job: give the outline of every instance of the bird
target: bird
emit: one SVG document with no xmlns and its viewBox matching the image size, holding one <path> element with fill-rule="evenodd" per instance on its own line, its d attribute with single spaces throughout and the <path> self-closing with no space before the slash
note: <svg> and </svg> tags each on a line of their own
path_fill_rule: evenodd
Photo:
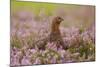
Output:
<svg viewBox="0 0 100 67">
<path fill-rule="evenodd" d="M 34 43 L 40 51 L 41 49 L 44 50 L 45 50 L 45 47 L 48 42 L 52 43 L 53 41 L 56 45 L 58 49 L 61 45 L 63 49 L 67 49 L 67 47 L 66 47 L 62 37 L 61 35 L 60 26 L 61 22 L 65 20 L 61 17 L 59 16 L 57 16 L 52 19 L 52 23 L 50 29 L 51 27 L 50 31 L 51 30 L 49 35 L 47 35 L 49 36 L 43 39 L 41 39 L 37 41 Z"/>
<path fill-rule="evenodd" d="M 61 45 L 63 49 L 67 49 L 67 46 L 66 48 L 65 44 L 63 40 L 63 37 L 61 36 L 60 25 L 63 20 L 64 22 L 64 19 L 62 17 L 58 16 L 56 17 L 52 20 L 51 29 L 51 31 L 49 37 L 49 39 L 50 37 L 49 42 L 55 42 L 58 49 L 59 48 L 60 48 Z"/>
<path fill-rule="evenodd" d="M 64 20 L 60 17 L 59 16 L 55 17 L 52 21 L 51 27 L 51 31 L 49 36 L 50 38 L 50 42 L 55 41 L 56 41 L 60 38 L 61 38 L 60 28 L 59 30 L 60 23 Z"/>
</svg>

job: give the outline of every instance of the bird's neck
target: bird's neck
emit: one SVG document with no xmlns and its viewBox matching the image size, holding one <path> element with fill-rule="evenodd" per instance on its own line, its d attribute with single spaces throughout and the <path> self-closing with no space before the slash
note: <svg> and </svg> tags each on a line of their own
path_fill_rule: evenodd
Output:
<svg viewBox="0 0 100 67">
<path fill-rule="evenodd" d="M 54 23 L 52 23 L 51 32 L 54 33 L 60 33 L 60 32 L 59 28 L 60 24 Z"/>
</svg>

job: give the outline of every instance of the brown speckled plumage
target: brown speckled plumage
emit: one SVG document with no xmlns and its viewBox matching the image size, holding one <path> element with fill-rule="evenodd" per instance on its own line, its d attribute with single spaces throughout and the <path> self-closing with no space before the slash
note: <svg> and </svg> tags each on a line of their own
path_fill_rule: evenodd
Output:
<svg viewBox="0 0 100 67">
<path fill-rule="evenodd" d="M 58 49 L 61 45 L 63 49 L 67 49 L 65 45 L 64 44 L 60 31 L 59 26 L 60 28 L 60 24 L 64 19 L 63 20 L 62 18 L 58 16 L 56 17 L 52 20 L 51 31 L 49 38 L 50 36 L 50 42 L 56 42 L 57 47 Z"/>
</svg>

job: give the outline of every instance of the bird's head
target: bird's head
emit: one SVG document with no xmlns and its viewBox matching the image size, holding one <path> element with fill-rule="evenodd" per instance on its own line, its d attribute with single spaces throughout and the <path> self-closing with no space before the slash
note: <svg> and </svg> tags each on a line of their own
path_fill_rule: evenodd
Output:
<svg viewBox="0 0 100 67">
<path fill-rule="evenodd" d="M 58 24 L 60 24 L 64 19 L 58 16 L 54 18 L 53 21 L 54 21 Z"/>
</svg>

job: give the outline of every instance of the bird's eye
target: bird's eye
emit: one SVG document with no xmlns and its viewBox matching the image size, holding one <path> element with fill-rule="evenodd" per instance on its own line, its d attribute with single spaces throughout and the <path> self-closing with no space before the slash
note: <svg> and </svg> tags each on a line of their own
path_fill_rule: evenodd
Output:
<svg viewBox="0 0 100 67">
<path fill-rule="evenodd" d="M 59 17 L 58 20 L 58 21 L 62 21 L 63 19 Z"/>
<path fill-rule="evenodd" d="M 62 19 L 60 17 L 57 19 Z"/>
</svg>

